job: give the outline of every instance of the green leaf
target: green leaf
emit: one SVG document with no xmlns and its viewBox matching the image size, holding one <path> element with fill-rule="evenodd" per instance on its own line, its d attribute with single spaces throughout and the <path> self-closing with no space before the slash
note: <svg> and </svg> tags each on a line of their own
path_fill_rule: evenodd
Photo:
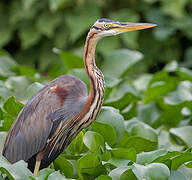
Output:
<svg viewBox="0 0 192 180">
<path fill-rule="evenodd" d="M 109 176 L 111 176 L 113 180 L 124 180 L 128 179 L 133 180 L 137 180 L 137 179 L 133 173 L 131 169 L 131 167 L 127 166 L 123 166 L 125 167 L 119 167 L 113 170 L 109 173 Z"/>
<path fill-rule="evenodd" d="M 6 102 L 4 103 L 3 108 L 8 114 L 14 117 L 16 117 L 23 107 L 23 104 L 18 101 L 17 102 L 14 96 L 10 96 L 12 97 L 8 98 Z"/>
<path fill-rule="evenodd" d="M 159 117 L 160 115 L 160 111 L 156 105 L 155 103 L 149 103 L 151 104 L 141 105 L 139 106 L 138 111 L 138 119 L 148 124 L 153 125 Z"/>
<path fill-rule="evenodd" d="M 55 170 L 60 170 L 63 174 L 64 172 L 64 174 L 67 178 L 71 178 L 73 173 L 73 166 L 70 162 L 66 160 L 63 154 L 60 154 L 59 158 L 58 156 L 56 160 L 54 160 L 54 166 Z"/>
<path fill-rule="evenodd" d="M 125 127 L 124 126 L 124 120 L 122 116 L 123 115 L 120 115 L 117 109 L 110 107 L 102 107 L 102 108 L 98 116 L 97 117 L 96 121 L 99 122 L 103 122 L 101 123 L 109 124 L 115 131 L 116 135 L 117 139 L 116 137 L 116 142 L 117 142 L 122 138 L 124 131 Z M 107 133 L 111 134 L 109 133 L 111 132 L 103 132 L 102 134 L 105 138 L 109 135 L 104 135 Z M 113 134 L 113 131 L 112 132 Z"/>
<path fill-rule="evenodd" d="M 191 179 L 192 177 L 192 173 L 191 168 L 187 168 L 186 166 L 182 165 L 181 165 L 178 170 L 179 171 L 187 177 L 189 178 L 187 179 Z"/>
<path fill-rule="evenodd" d="M 170 93 L 166 96 L 165 95 L 164 99 L 167 105 L 168 104 L 174 105 L 182 103 L 186 101 L 191 101 L 192 103 L 192 83 L 189 81 L 181 81 L 183 82 L 179 83 L 176 90 Z"/>
<path fill-rule="evenodd" d="M 0 131 L 9 131 L 10 128 L 14 120 L 14 119 L 9 113 L 3 112 L 3 121 L 2 119 L 1 124 Z"/>
<path fill-rule="evenodd" d="M 49 175 L 47 180 L 56 180 L 54 179 L 61 180 L 67 180 L 67 177 L 66 179 L 64 175 L 63 177 L 63 175 L 58 172 L 60 171 L 56 171 L 54 172 Z"/>
<path fill-rule="evenodd" d="M 83 143 L 83 140 L 84 134 L 82 130 L 73 140 L 70 144 L 67 149 L 73 154 L 79 154 L 85 149 L 84 145 L 85 146 Z"/>
<path fill-rule="evenodd" d="M 13 76 L 9 77 L 5 83 L 6 87 L 12 90 L 13 90 L 14 93 L 12 94 L 19 100 L 25 100 L 26 98 L 26 91 L 25 91 L 27 88 L 29 84 L 29 81 L 27 77 L 25 76 Z"/>
<path fill-rule="evenodd" d="M 105 83 L 107 88 L 112 88 L 119 84 L 121 81 L 122 80 L 114 77 L 109 76 L 105 76 L 104 79 L 105 79 Z"/>
<path fill-rule="evenodd" d="M 132 126 L 130 132 L 132 136 L 138 136 L 143 137 L 152 141 L 156 142 L 158 141 L 158 137 L 156 132 L 153 128 L 148 125 L 144 123 L 140 123 L 142 122 L 138 123 L 137 123 Z"/>
<path fill-rule="evenodd" d="M 63 65 L 61 61 L 61 59 L 59 55 L 53 52 L 53 49 L 54 45 L 52 41 L 44 41 L 41 46 L 41 49 L 40 54 L 38 58 L 40 58 L 39 65 L 39 71 L 44 71 L 46 70 L 53 65 L 53 62 L 60 64 L 61 68 L 61 70 L 65 69 L 62 67 Z M 56 73 L 58 72 L 53 72 Z M 61 75 L 60 73 L 59 75 Z"/>
<path fill-rule="evenodd" d="M 114 50 L 119 48 L 120 44 L 119 38 L 118 40 L 116 37 L 106 37 L 108 38 L 101 39 L 98 44 L 97 47 L 97 51 L 102 54 L 103 54 L 104 57 L 106 57 L 111 54 Z M 114 41 L 113 42 L 113 43 L 110 42 Z"/>
<path fill-rule="evenodd" d="M 39 42 L 41 37 L 41 33 L 40 33 L 35 25 L 31 22 L 26 22 L 22 24 L 21 25 L 19 33 L 20 38 L 22 43 L 22 47 L 23 49 L 27 49 L 27 48 L 31 47 Z"/>
<path fill-rule="evenodd" d="M 75 10 L 71 11 L 73 12 L 65 16 L 65 21 L 68 27 L 69 27 L 70 35 L 70 40 L 73 42 L 79 38 L 83 33 L 87 31 L 88 27 L 93 23 L 93 20 L 95 20 L 100 17 L 100 13 L 97 4 L 91 4 L 87 3 L 83 6 L 77 6 Z M 82 23 L 83 22 L 85 23 Z"/>
<path fill-rule="evenodd" d="M 19 75 L 22 75 L 32 77 L 36 77 L 34 76 L 39 74 L 37 73 L 36 69 L 33 68 L 29 66 L 22 65 L 20 66 L 17 68 L 16 67 L 16 71 L 18 71 Z"/>
<path fill-rule="evenodd" d="M 149 152 L 147 151 L 152 151 L 157 149 L 157 145 L 158 145 L 157 141 L 153 141 L 149 139 L 147 139 L 143 137 L 136 136 L 132 136 L 128 138 L 125 147 L 129 148 L 133 147 L 131 148 L 135 148 L 136 152 L 139 153 L 144 151 Z"/>
<path fill-rule="evenodd" d="M 9 15 L 6 13 L 7 14 L 3 13 L 0 12 L 0 23 L 1 21 L 0 28 L 0 32 L 1 36 L 0 41 L 0 48 L 7 44 L 11 39 L 12 32 L 12 28 L 9 22 Z"/>
<path fill-rule="evenodd" d="M 111 150 L 112 156 L 116 158 L 121 158 L 133 161 L 135 162 L 136 160 L 136 152 L 134 148 L 128 148 L 130 149 L 122 148 L 115 148 Z"/>
<path fill-rule="evenodd" d="M 108 106 L 112 106 L 119 109 L 123 109 L 124 108 L 129 104 L 134 101 L 137 101 L 139 98 L 137 93 L 133 86 L 128 82 L 130 81 L 123 81 L 123 82 L 119 84 L 116 88 L 113 88 L 108 97 L 105 101 L 104 104 Z"/>
<path fill-rule="evenodd" d="M 142 179 L 157 180 L 168 180 L 169 176 L 170 176 L 170 172 L 167 166 L 163 164 L 159 163 L 152 163 L 146 166 L 141 165 L 137 164 L 134 164 L 132 170 L 135 175 L 138 179 Z"/>
<path fill-rule="evenodd" d="M 184 180 L 188 180 L 189 179 L 180 172 L 178 171 L 171 171 L 171 173 L 169 179 L 170 180 L 182 180 L 180 179 Z"/>
<path fill-rule="evenodd" d="M 100 154 L 104 152 L 105 151 L 104 147 L 105 149 L 104 145 L 105 146 L 103 137 L 98 133 L 90 131 L 87 131 L 85 135 L 84 136 L 83 141 L 85 145 L 89 148 L 91 152 L 98 154 Z"/>
<path fill-rule="evenodd" d="M 166 164 L 170 169 L 171 167 L 171 159 L 178 156 L 182 154 L 181 152 L 177 151 L 171 151 L 169 152 L 168 152 L 164 155 L 162 155 L 156 158 L 153 162 L 163 163 Z"/>
<path fill-rule="evenodd" d="M 181 154 L 177 156 L 172 158 L 171 161 L 172 161 L 171 165 L 171 169 L 173 170 L 177 170 L 184 162 L 187 162 L 192 160 L 192 153 L 188 152 L 185 152 L 181 153 Z"/>
<path fill-rule="evenodd" d="M 192 161 L 185 163 L 185 166 L 188 168 L 192 168 Z"/>
<path fill-rule="evenodd" d="M 115 144 L 117 137 L 115 136 L 117 136 L 115 131 L 113 127 L 111 125 L 107 124 L 104 122 L 102 122 L 94 121 L 91 126 L 93 130 L 93 131 L 97 132 L 102 135 L 106 142 L 111 146 L 114 144 Z"/>
<path fill-rule="evenodd" d="M 9 6 L 10 10 L 9 8 L 10 16 L 10 22 L 12 26 L 16 26 L 17 27 L 22 20 L 24 20 L 34 18 L 35 15 L 40 8 L 42 4 L 40 3 L 34 4 L 33 8 L 30 8 L 30 10 L 24 8 L 24 7 L 22 0 L 16 2 L 14 1 L 12 1 Z"/>
<path fill-rule="evenodd" d="M 134 85 L 138 92 L 143 93 L 145 92 L 152 77 L 152 75 L 148 74 L 142 74 L 142 76 L 141 76 L 135 80 L 133 81 Z"/>
<path fill-rule="evenodd" d="M 0 100 L 2 98 L 4 100 L 8 99 L 13 93 L 12 91 L 4 87 L 1 88 L 0 86 Z"/>
<path fill-rule="evenodd" d="M 113 157 L 107 162 L 109 163 L 115 167 L 122 167 L 127 166 L 130 162 L 130 160 L 125 159 L 121 158 L 117 158 Z"/>
<path fill-rule="evenodd" d="M 66 0 L 49 0 L 49 5 L 52 12 L 56 12 L 58 9 L 63 8 L 68 4 L 68 1 Z"/>
<path fill-rule="evenodd" d="M 11 75 L 14 75 L 13 69 L 18 66 L 17 65 L 17 64 L 13 59 L 6 55 L 6 57 L 3 53 L 3 55 L 0 55 L 0 76 L 5 77 L 7 77 Z"/>
<path fill-rule="evenodd" d="M 60 54 L 63 61 L 68 71 L 69 70 L 70 70 L 74 68 L 83 68 L 84 64 L 83 63 L 83 59 L 70 52 L 65 52 L 67 51 L 63 52 Z"/>
<path fill-rule="evenodd" d="M 144 165 L 147 164 L 151 163 L 152 161 L 156 159 L 160 156 L 165 155 L 168 151 L 164 149 L 159 149 L 159 150 L 148 152 L 143 152 L 137 155 L 137 159 L 136 163 Z"/>
<path fill-rule="evenodd" d="M 107 57 L 102 65 L 102 69 L 104 73 L 104 75 L 115 77 L 120 77 L 127 73 L 132 66 L 141 60 L 143 56 L 142 55 L 141 53 L 137 51 L 133 51 L 126 49 L 120 49 L 113 52 L 108 56 Z"/>
<path fill-rule="evenodd" d="M 52 13 L 48 11 L 43 11 L 43 12 L 39 17 L 37 21 L 37 27 L 39 32 L 47 36 L 48 37 L 52 37 L 54 33 L 54 32 L 57 27 L 62 21 L 63 17 L 61 13 L 57 12 L 58 13 Z"/>
<path fill-rule="evenodd" d="M 98 176 L 96 180 L 111 180 L 113 179 L 109 176 L 105 175 L 100 175 L 99 178 Z"/>
<path fill-rule="evenodd" d="M 123 135 L 119 142 L 114 146 L 117 147 L 125 147 L 128 139 L 130 137 L 130 133 L 126 130 L 125 130 Z"/>
<path fill-rule="evenodd" d="M 162 130 L 159 134 L 158 139 L 158 143 L 160 148 L 164 148 L 168 150 L 175 151 L 179 151 L 183 150 L 184 147 L 178 144 L 174 140 L 170 134 L 169 132 Z"/>
<path fill-rule="evenodd" d="M 192 130 L 192 126 L 182 126 L 184 127 L 175 128 L 171 128 L 170 131 L 171 134 L 177 137 L 181 140 L 182 140 L 182 141 L 187 147 L 191 147 L 192 145 L 192 132 L 191 134 Z"/>
<path fill-rule="evenodd" d="M 57 29 L 56 28 L 54 39 L 54 43 L 56 47 L 57 48 L 62 49 L 67 48 L 68 44 L 68 38 L 70 33 L 68 29 L 67 29 L 65 24 L 60 25 Z M 54 2 L 55 2 L 55 0 L 51 0 Z"/>
<path fill-rule="evenodd" d="M 86 174 L 91 175 L 95 177 L 101 174 L 105 174 L 106 172 L 105 168 L 104 167 L 101 163 L 98 158 L 95 154 L 86 154 L 77 161 L 77 170 L 78 174 L 81 179 L 84 179 L 84 176 L 86 176 Z"/>
<path fill-rule="evenodd" d="M 192 46 L 190 46 L 190 47 L 186 49 L 184 59 L 185 59 L 183 63 L 181 64 L 184 65 L 186 67 L 192 67 L 192 61 L 191 63 L 192 55 Z"/>
<path fill-rule="evenodd" d="M 47 180 L 49 175 L 52 173 L 53 173 L 54 170 L 53 169 L 45 168 L 41 170 L 40 170 L 38 174 L 37 180 L 45 180 L 46 179 Z"/>
<path fill-rule="evenodd" d="M 180 79 L 177 74 L 172 76 L 172 75 L 168 74 L 170 73 L 165 71 L 162 71 L 158 72 L 154 75 L 153 76 L 149 84 L 146 93 L 145 91 L 144 103 L 148 103 L 157 99 L 160 97 L 164 96 L 167 93 L 174 90 L 175 89 L 177 85 L 180 80 Z"/>
<path fill-rule="evenodd" d="M 1 157 L 0 160 L 0 171 L 1 173 L 5 173 L 9 178 L 9 179 L 14 180 L 22 180 L 20 179 L 31 180 L 29 179 L 34 178 L 34 176 L 28 168 L 27 170 L 27 163 L 22 160 L 23 161 L 19 161 L 13 164 L 10 164 Z"/>
<path fill-rule="evenodd" d="M 175 18 L 180 18 L 184 17 L 185 13 L 185 7 L 187 2 L 189 1 L 185 0 L 182 0 L 184 1 L 176 0 L 173 4 L 173 1 L 169 0 L 163 0 L 162 3 L 163 6 L 162 7 L 163 12 Z"/>
</svg>

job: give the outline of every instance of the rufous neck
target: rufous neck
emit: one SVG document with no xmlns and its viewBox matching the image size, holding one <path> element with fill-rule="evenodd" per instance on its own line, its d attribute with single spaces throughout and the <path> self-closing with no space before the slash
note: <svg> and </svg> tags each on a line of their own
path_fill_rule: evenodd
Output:
<svg viewBox="0 0 192 180">
<path fill-rule="evenodd" d="M 84 49 L 84 65 L 85 63 L 86 73 L 89 74 L 87 75 L 92 74 L 92 70 L 93 66 L 96 66 L 95 61 L 95 51 L 98 39 L 96 37 L 96 33 L 91 33 L 89 32 L 87 37 L 86 40 L 85 46 Z"/>
</svg>

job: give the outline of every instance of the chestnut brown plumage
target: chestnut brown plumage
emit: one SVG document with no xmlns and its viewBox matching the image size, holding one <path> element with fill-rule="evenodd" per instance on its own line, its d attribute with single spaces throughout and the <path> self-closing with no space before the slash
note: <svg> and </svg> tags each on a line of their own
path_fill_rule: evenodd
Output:
<svg viewBox="0 0 192 180">
<path fill-rule="evenodd" d="M 125 32 L 153 27 L 155 26 L 154 24 L 142 23 L 122 23 L 107 19 L 98 19 L 91 28 L 87 36 L 84 51 L 84 63 L 86 72 L 90 82 L 90 93 L 88 96 L 86 86 L 82 81 L 71 75 L 66 75 L 59 77 L 48 84 L 34 95 L 23 108 L 14 122 L 6 138 L 3 151 L 3 155 L 12 163 L 22 160 L 26 161 L 30 170 L 36 175 L 40 169 L 44 168 L 50 165 L 54 160 L 69 144 L 76 135 L 84 128 L 88 127 L 95 119 L 101 107 L 104 98 L 105 86 L 104 77 L 101 71 L 97 67 L 95 63 L 95 50 L 97 42 L 100 38 Z"/>
</svg>

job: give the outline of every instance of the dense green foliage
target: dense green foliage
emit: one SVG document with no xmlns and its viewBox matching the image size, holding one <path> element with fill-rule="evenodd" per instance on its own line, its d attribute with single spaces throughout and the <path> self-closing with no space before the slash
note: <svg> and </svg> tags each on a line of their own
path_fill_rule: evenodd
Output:
<svg viewBox="0 0 192 180">
<path fill-rule="evenodd" d="M 192 17 L 192 0 L 145 0 L 141 1 L 129 0 L 95 0 L 40 0 L 42 1 L 32 0 L 28 1 L 24 0 L 8 0 L 4 1 L 0 1 L 0 36 L 0 47 L 4 48 L 13 55 L 15 59 L 21 63 L 35 65 L 41 72 L 46 70 L 49 74 L 53 75 L 53 69 L 58 71 L 54 72 L 54 76 L 61 74 L 64 70 L 60 63 L 59 57 L 52 52 L 53 47 L 64 50 L 74 51 L 78 54 L 84 43 L 86 33 L 95 20 L 102 17 L 106 17 L 121 21 L 139 22 L 149 22 L 159 24 L 155 31 L 152 30 L 132 32 L 128 34 L 124 34 L 115 38 L 111 37 L 105 39 L 99 44 L 98 49 L 99 54 L 103 59 L 115 49 L 123 47 L 127 47 L 133 49 L 137 49 L 145 54 L 145 59 L 138 67 L 142 70 L 148 69 L 153 72 L 160 68 L 165 64 L 173 60 L 179 61 L 185 66 L 192 67 L 191 59 L 192 55 L 192 48 L 191 44 L 192 36 L 192 25 L 191 21 Z"/>
<path fill-rule="evenodd" d="M 125 49 L 120 49 L 115 51 L 102 63 L 101 68 L 105 75 L 106 85 L 105 101 L 101 111 L 95 122 L 88 128 L 80 133 L 63 153 L 55 160 L 50 169 L 44 169 L 40 171 L 39 176 L 35 178 L 27 168 L 26 162 L 20 161 L 12 165 L 7 162 L 1 155 L 0 158 L 0 172 L 7 175 L 11 179 L 63 179 L 72 178 L 105 180 L 112 179 L 123 179 L 172 180 L 179 180 L 184 179 L 188 180 L 192 178 L 192 155 L 191 151 L 192 141 L 192 118 L 191 114 L 192 110 L 192 73 L 189 69 L 178 67 L 178 64 L 174 61 L 169 64 L 162 70 L 154 74 L 144 74 L 140 77 L 136 79 L 131 79 L 127 77 L 127 73 L 137 65 L 141 60 L 142 54 L 138 52 Z M 28 99 L 37 91 L 47 83 L 50 79 L 39 74 L 35 69 L 23 66 L 19 66 L 9 55 L 1 50 L 0 63 L 0 106 L 0 140 L 1 144 L 14 119 Z M 88 80 L 86 75 L 84 69 L 75 69 L 72 67 L 81 65 L 82 59 L 70 53 L 61 53 L 61 58 L 67 55 L 71 58 L 66 67 L 66 71 L 71 74 L 75 75 L 83 80 L 88 84 Z M 114 66 L 118 60 L 119 65 Z M 66 62 L 65 57 L 62 62 Z"/>
</svg>

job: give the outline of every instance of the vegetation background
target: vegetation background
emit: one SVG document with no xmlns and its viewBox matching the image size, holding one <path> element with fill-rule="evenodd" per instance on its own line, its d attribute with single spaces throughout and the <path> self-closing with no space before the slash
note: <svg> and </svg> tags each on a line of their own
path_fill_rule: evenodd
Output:
<svg viewBox="0 0 192 180">
<path fill-rule="evenodd" d="M 95 21 L 102 17 L 110 18 L 118 21 L 145 22 L 156 23 L 158 27 L 151 29 L 126 33 L 118 36 L 106 38 L 100 41 L 97 47 L 97 63 L 104 73 L 106 82 L 106 92 L 104 106 L 96 121 L 88 128 L 82 132 L 53 164 L 50 168 L 40 171 L 39 176 L 35 177 L 29 171 L 23 161 L 11 165 L 0 155 L 0 180 L 7 175 L 11 179 L 65 179 L 69 178 L 76 179 L 93 179 L 102 180 L 115 179 L 180 180 L 192 180 L 192 155 L 191 151 L 192 141 L 192 23 L 192 0 L 96 0 L 43 0 L 39 1 L 35 0 L 0 0 L 0 6 L 0 144 L 0 151 L 7 132 L 15 118 L 23 106 L 32 95 L 54 78 L 62 74 L 69 73 L 78 77 L 88 84 L 88 80 L 84 71 L 82 58 L 85 39 L 88 30 Z"/>
</svg>

